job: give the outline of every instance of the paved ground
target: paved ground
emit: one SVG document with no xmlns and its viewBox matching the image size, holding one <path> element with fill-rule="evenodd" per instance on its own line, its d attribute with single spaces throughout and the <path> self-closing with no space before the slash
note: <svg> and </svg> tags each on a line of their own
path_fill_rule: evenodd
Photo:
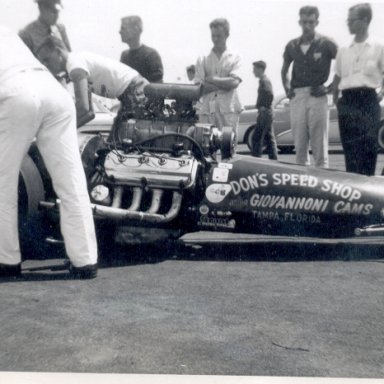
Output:
<svg viewBox="0 0 384 384">
<path fill-rule="evenodd" d="M 62 271 L 26 272 L 22 281 L 1 283 L 0 371 L 72 372 L 225 375 L 384 378 L 384 335 L 382 323 L 384 316 L 384 266 L 383 249 L 376 247 L 316 244 L 276 244 L 255 242 L 245 235 L 238 243 L 217 241 L 198 247 L 194 239 L 216 240 L 211 235 L 200 233 L 186 237 L 191 245 L 162 248 L 130 248 L 114 251 L 102 259 L 99 277 L 92 281 L 70 281 Z M 59 264 L 63 260 L 28 260 L 23 268 Z"/>
<path fill-rule="evenodd" d="M 41 272 L 25 273 L 24 281 L 2 284 L 1 312 L 2 316 L 0 362 L 0 370 L 19 371 L 189 374 L 360 377 L 384 377 L 383 333 L 382 326 L 384 295 L 384 261 L 380 254 L 346 249 L 335 251 L 331 248 L 320 246 L 227 245 L 217 244 L 191 250 L 179 249 L 173 250 L 133 249 L 118 253 L 113 261 L 104 260 L 99 277 L 93 281 L 68 281 L 62 272 Z M 34 261 L 26 262 L 25 267 L 46 264 L 59 264 L 60 260 Z"/>
</svg>

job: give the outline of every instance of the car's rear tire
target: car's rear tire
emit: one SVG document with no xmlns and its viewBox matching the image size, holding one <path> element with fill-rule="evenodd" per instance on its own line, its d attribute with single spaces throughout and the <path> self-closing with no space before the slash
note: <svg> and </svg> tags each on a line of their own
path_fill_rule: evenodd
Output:
<svg viewBox="0 0 384 384">
<path fill-rule="evenodd" d="M 225 159 L 231 158 L 235 152 L 235 135 L 232 127 L 228 126 L 224 126 L 222 129 L 222 134 L 223 132 L 222 139 L 222 149 L 221 147 L 222 158 Z"/>
</svg>

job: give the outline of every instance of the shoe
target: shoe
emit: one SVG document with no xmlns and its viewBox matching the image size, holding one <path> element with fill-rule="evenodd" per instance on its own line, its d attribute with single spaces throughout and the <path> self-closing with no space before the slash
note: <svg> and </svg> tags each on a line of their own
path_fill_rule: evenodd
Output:
<svg viewBox="0 0 384 384">
<path fill-rule="evenodd" d="M 5 264 L 0 263 L 0 279 L 1 277 L 12 278 L 16 278 L 21 276 L 21 263 L 13 265 Z"/>
<path fill-rule="evenodd" d="M 97 274 L 98 266 L 97 264 L 87 265 L 86 265 L 82 267 L 76 267 L 71 264 L 70 263 L 69 269 L 69 273 L 71 278 L 76 279 L 92 279 L 96 278 Z"/>
</svg>

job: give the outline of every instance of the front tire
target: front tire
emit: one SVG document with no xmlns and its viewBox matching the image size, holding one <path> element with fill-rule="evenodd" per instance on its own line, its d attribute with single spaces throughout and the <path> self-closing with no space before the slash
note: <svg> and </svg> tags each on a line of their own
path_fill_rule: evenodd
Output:
<svg viewBox="0 0 384 384">
<path fill-rule="evenodd" d="M 45 198 L 44 185 L 39 171 L 30 156 L 26 155 L 24 159 L 21 167 L 19 179 L 18 200 L 19 217 L 23 218 L 37 213 L 39 206 L 39 202 Z"/>
<path fill-rule="evenodd" d="M 44 213 L 39 210 L 39 202 L 45 200 L 45 193 L 43 181 L 39 171 L 37 167 L 29 155 L 25 155 L 20 171 L 18 193 L 18 222 L 20 246 L 23 260 L 27 259 L 36 258 L 40 259 L 50 257 L 57 254 L 57 250 L 53 249 L 53 247 L 46 242 L 46 238 L 53 235 L 57 230 L 52 220 Z"/>
<path fill-rule="evenodd" d="M 251 125 L 247 130 L 244 136 L 244 141 L 247 145 L 249 150 L 252 152 L 253 150 L 253 136 L 255 129 L 255 125 Z"/>
</svg>

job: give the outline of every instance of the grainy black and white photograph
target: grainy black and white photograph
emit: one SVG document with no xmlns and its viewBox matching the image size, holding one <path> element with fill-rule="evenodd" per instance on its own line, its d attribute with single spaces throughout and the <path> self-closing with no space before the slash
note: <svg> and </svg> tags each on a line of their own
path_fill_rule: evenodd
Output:
<svg viewBox="0 0 384 384">
<path fill-rule="evenodd" d="M 384 1 L 361 3 L 352 1 L 166 0 L 1 0 L 0 25 L 0 341 L 0 380 L 5 383 L 165 383 L 380 383 L 384 375 L 384 156 Z"/>
</svg>

